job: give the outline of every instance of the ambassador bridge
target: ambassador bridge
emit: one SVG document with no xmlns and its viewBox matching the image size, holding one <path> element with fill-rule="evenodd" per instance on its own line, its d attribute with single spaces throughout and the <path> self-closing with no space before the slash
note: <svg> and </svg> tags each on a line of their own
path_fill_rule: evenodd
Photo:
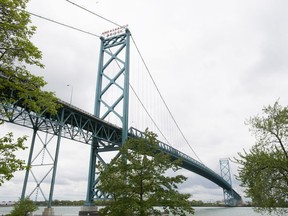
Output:
<svg viewBox="0 0 288 216">
<path fill-rule="evenodd" d="M 87 187 L 85 206 L 82 207 L 81 215 L 91 215 L 95 208 L 94 203 L 95 199 L 106 199 L 107 197 L 97 189 L 98 180 L 96 163 L 109 163 L 103 154 L 112 151 L 116 156 L 119 149 L 128 137 L 145 138 L 144 130 L 148 127 L 158 134 L 159 146 L 161 151 L 171 156 L 172 159 L 180 159 L 182 168 L 197 174 L 211 181 L 223 189 L 224 201 L 227 206 L 237 206 L 241 201 L 241 196 L 232 188 L 229 160 L 220 160 L 220 174 L 205 166 L 193 150 L 176 122 L 153 79 L 133 38 L 127 27 L 121 27 L 108 32 L 100 38 L 100 48 L 95 98 L 94 113 L 92 114 L 62 100 L 57 101 L 61 105 L 56 116 L 52 116 L 45 112 L 37 113 L 27 109 L 19 103 L 8 104 L 2 97 L 0 103 L 0 119 L 10 123 L 26 127 L 31 129 L 32 136 L 29 156 L 27 162 L 31 169 L 26 171 L 24 179 L 21 197 L 42 196 L 47 203 L 47 207 L 42 215 L 54 215 L 52 204 L 54 189 L 57 173 L 57 164 L 61 163 L 60 150 L 61 141 L 65 138 L 91 146 Z M 140 60 L 136 63 L 130 59 L 137 54 Z M 144 79 L 150 79 L 152 84 L 143 86 Z M 36 170 L 40 168 L 45 173 L 37 177 Z M 191 150 L 191 154 L 183 152 L 183 145 Z M 165 122 L 168 118 L 164 115 L 168 115 L 174 126 Z M 180 131 L 182 141 L 175 135 L 175 131 Z M 158 94 L 158 99 L 153 97 L 157 94 L 150 92 L 153 87 Z M 160 108 L 160 102 L 168 114 L 164 114 Z M 131 53 L 131 40 L 134 44 L 134 53 Z M 49 189 L 45 190 L 43 185 L 49 183 Z M 145 77 L 139 71 L 148 71 Z M 132 80 L 138 76 L 137 80 L 132 85 Z M 140 69 L 139 62 L 145 63 Z M 148 117 L 144 120 L 144 114 Z M 37 151 L 35 151 L 37 145 L 39 145 Z M 145 96 L 147 93 L 152 95 Z"/>
</svg>

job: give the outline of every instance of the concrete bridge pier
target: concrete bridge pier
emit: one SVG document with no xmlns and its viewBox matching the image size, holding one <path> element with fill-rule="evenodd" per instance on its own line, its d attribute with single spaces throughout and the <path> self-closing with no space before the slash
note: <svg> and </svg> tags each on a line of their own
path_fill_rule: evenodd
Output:
<svg viewBox="0 0 288 216">
<path fill-rule="evenodd" d="M 42 216 L 55 216 L 54 209 L 55 208 L 45 208 L 42 214 Z"/>
<path fill-rule="evenodd" d="M 97 206 L 82 206 L 80 211 L 79 212 L 79 216 L 99 216 L 98 210 Z"/>
</svg>

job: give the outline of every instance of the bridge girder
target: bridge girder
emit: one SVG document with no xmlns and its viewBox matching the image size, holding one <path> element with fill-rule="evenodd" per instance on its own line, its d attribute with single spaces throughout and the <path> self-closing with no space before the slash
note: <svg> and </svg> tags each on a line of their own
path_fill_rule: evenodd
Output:
<svg viewBox="0 0 288 216">
<path fill-rule="evenodd" d="M 73 140 L 86 144 L 92 145 L 93 138 L 99 140 L 98 152 L 116 151 L 121 146 L 122 138 L 122 129 L 117 126 L 100 119 L 72 105 L 62 101 L 58 101 L 62 106 L 59 110 L 57 115 L 47 118 L 48 114 L 44 112 L 41 114 L 37 114 L 27 110 L 16 103 L 12 104 L 8 104 L 3 101 L 0 101 L 0 119 L 12 123 L 33 129 L 35 127 L 40 131 L 51 134 L 58 134 L 59 125 L 63 125 L 61 136 L 65 138 Z M 235 191 L 233 189 L 231 185 L 219 175 L 203 164 L 189 156 L 162 142 L 159 142 L 159 146 L 162 151 L 168 154 L 173 158 L 182 160 L 182 167 L 188 170 L 198 174 L 208 179 L 227 191 L 227 194 L 231 194 L 237 201 L 241 200 L 241 196 Z M 144 133 L 134 128 L 130 128 L 128 136 L 135 137 L 143 137 Z M 60 117 L 63 113 L 64 117 L 62 122 Z M 98 191 L 97 197 L 103 197 Z M 97 184 L 97 179 L 93 182 Z M 95 192 L 92 193 L 96 196 Z"/>
<path fill-rule="evenodd" d="M 60 125 L 63 125 L 61 135 L 62 137 L 86 144 L 92 145 L 93 138 L 99 140 L 99 147 L 104 148 L 108 146 L 118 146 L 122 138 L 122 130 L 121 128 L 100 119 L 89 113 L 63 101 L 59 100 L 58 102 L 61 106 L 56 115 L 52 116 L 44 111 L 39 114 L 29 111 L 24 107 L 16 102 L 12 104 L 7 103 L 3 100 L 0 99 L 0 119 L 4 121 L 40 131 L 51 134 L 58 134 Z M 63 121 L 61 118 L 63 114 Z"/>
</svg>

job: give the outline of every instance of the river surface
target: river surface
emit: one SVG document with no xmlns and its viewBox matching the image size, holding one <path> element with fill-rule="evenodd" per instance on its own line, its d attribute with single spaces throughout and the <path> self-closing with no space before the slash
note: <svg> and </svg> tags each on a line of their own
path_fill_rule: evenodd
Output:
<svg viewBox="0 0 288 216">
<path fill-rule="evenodd" d="M 247 207 L 233 207 L 229 208 L 223 207 L 195 207 L 195 214 L 193 215 L 200 216 L 262 216 L 270 216 L 267 214 L 261 214 L 254 211 L 253 208 Z M 55 215 L 60 216 L 77 216 L 79 211 L 81 207 L 77 206 L 70 206 L 66 207 L 54 207 Z M 11 211 L 12 207 L 0 207 L 0 216 L 7 214 Z M 42 214 L 44 207 L 40 207 L 39 210 L 34 213 L 34 215 L 42 215 Z M 187 216 L 191 216 L 189 215 L 187 214 Z"/>
</svg>

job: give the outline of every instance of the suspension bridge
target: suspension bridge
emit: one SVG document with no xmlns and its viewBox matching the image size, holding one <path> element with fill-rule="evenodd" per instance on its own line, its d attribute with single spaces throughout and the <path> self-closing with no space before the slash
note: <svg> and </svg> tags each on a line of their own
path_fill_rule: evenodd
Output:
<svg viewBox="0 0 288 216">
<path fill-rule="evenodd" d="M 57 167 L 59 160 L 59 150 L 62 138 L 73 140 L 81 143 L 90 145 L 91 147 L 87 185 L 86 202 L 81 212 L 81 215 L 88 215 L 95 210 L 94 205 L 94 199 L 106 199 L 105 195 L 96 189 L 98 181 L 96 167 L 96 162 L 106 163 L 102 153 L 109 152 L 117 152 L 119 148 L 123 145 L 128 137 L 143 137 L 144 133 L 139 128 L 129 127 L 128 121 L 129 117 L 129 89 L 135 90 L 129 83 L 130 67 L 130 31 L 125 27 L 119 27 L 111 31 L 105 32 L 101 39 L 97 78 L 94 112 L 93 114 L 87 112 L 67 102 L 60 100 L 57 102 L 62 106 L 58 110 L 57 114 L 52 116 L 44 110 L 42 113 L 36 113 L 28 109 L 22 104 L 20 99 L 12 104 L 7 102 L 5 98 L 1 98 L 0 105 L 0 119 L 8 122 L 32 129 L 33 132 L 29 156 L 27 162 L 31 169 L 26 171 L 23 186 L 22 197 L 29 196 L 36 192 L 42 194 L 47 203 L 47 207 L 42 215 L 53 215 L 52 203 L 57 171 Z M 181 166 L 185 169 L 195 173 L 213 182 L 223 189 L 225 204 L 229 206 L 235 206 L 241 202 L 241 196 L 232 188 L 229 164 L 228 160 L 222 160 L 220 164 L 221 170 L 221 174 L 217 173 L 206 166 L 200 161 L 182 152 L 168 143 L 164 136 L 165 141 L 159 140 L 159 149 L 169 155 L 174 159 L 179 159 L 183 162 Z M 53 135 L 56 139 L 54 155 L 48 152 L 48 155 L 51 159 L 49 163 L 45 163 L 35 164 L 36 158 L 41 156 L 40 152 L 47 151 L 48 145 L 52 139 L 45 139 L 42 144 L 42 149 L 38 154 L 34 152 L 36 138 L 40 132 L 43 133 Z M 32 169 L 39 166 L 48 168 L 46 173 L 41 178 L 37 178 Z M 48 193 L 42 189 L 41 184 L 48 179 L 50 177 L 50 188 Z M 34 181 L 36 186 L 28 193 L 27 188 L 30 183 L 29 178 Z M 110 116 L 117 119 L 116 123 L 109 122 Z"/>
</svg>

